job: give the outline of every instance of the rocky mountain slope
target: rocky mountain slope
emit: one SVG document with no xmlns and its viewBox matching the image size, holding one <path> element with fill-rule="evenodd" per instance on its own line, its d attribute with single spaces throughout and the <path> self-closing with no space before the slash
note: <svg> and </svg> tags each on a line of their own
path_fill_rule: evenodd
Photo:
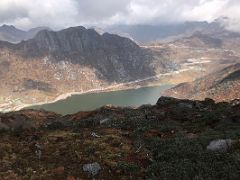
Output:
<svg viewBox="0 0 240 180">
<path fill-rule="evenodd" d="M 216 103 L 210 99 L 202 101 L 179 100 L 173 98 L 161 97 L 155 106 L 143 106 L 136 109 L 106 106 L 91 112 L 81 112 L 71 115 L 63 116 L 50 112 L 29 110 L 0 114 L 0 149 L 0 179 L 66 179 L 70 180 L 79 179 L 107 179 L 114 176 L 115 179 L 238 179 L 240 175 L 240 163 L 239 159 L 240 153 L 240 105 L 238 100 L 228 103 Z"/>
<path fill-rule="evenodd" d="M 11 25 L 2 25 L 0 28 L 0 41 L 5 41 L 13 43 L 18 43 L 24 40 L 27 40 L 32 38 L 40 31 L 46 29 L 50 29 L 46 27 L 38 27 L 31 29 L 27 31 L 25 31 L 18 29 L 15 27 Z"/>
<path fill-rule="evenodd" d="M 128 82 L 156 75 L 156 74 L 170 71 L 174 67 L 172 63 L 154 55 L 150 50 L 141 48 L 136 44 L 130 40 L 119 36 L 106 33 L 101 35 L 92 29 L 86 29 L 83 27 L 73 27 L 57 32 L 45 30 L 38 33 L 34 38 L 17 44 L 0 41 L 0 71 L 1 88 L 0 93 L 2 97 L 13 99 L 21 98 L 25 102 L 31 103 L 53 99 L 62 94 L 72 92 L 79 92 L 91 89 L 98 89 L 118 83 Z"/>
<path fill-rule="evenodd" d="M 183 83 L 165 92 L 165 95 L 171 96 L 179 98 L 196 99 L 203 99 L 207 97 L 213 98 L 214 100 L 219 101 L 229 101 L 233 99 L 240 99 L 239 89 L 240 87 L 240 63 L 236 63 L 238 64 L 232 65 L 230 66 L 214 73 L 208 75 L 199 79 L 198 79 L 191 83 Z"/>
<path fill-rule="evenodd" d="M 154 71 L 148 66 L 153 60 L 151 54 L 143 50 L 133 42 L 127 38 L 123 38 L 119 36 L 106 33 L 102 35 L 100 35 L 95 31 L 91 29 L 86 29 L 83 27 L 75 27 L 57 32 L 49 31 L 42 31 L 35 36 L 35 38 L 23 43 L 19 44 L 20 49 L 17 49 L 25 58 L 48 57 L 53 62 L 66 61 L 73 64 L 78 64 L 95 69 L 107 80 L 112 81 L 119 81 L 123 80 L 126 81 L 154 75 Z"/>
</svg>

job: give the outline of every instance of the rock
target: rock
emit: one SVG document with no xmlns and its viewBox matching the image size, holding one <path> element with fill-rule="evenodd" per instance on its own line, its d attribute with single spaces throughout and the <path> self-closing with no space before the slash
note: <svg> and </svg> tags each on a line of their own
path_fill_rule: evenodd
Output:
<svg viewBox="0 0 240 180">
<path fill-rule="evenodd" d="M 88 164 L 83 165 L 83 170 L 84 172 L 88 172 L 89 173 L 93 176 L 97 175 L 101 169 L 100 165 L 98 164 L 100 163 L 95 162 L 94 163 Z"/>
<path fill-rule="evenodd" d="M 189 103 L 181 102 L 183 103 L 179 103 L 178 106 L 179 108 L 188 109 L 192 109 L 193 107 L 193 105 Z"/>
<path fill-rule="evenodd" d="M 163 96 L 159 98 L 157 102 L 157 105 L 161 106 L 174 104 L 175 103 L 179 101 L 178 99 L 170 97 L 165 97 Z"/>
<path fill-rule="evenodd" d="M 92 131 L 91 136 L 96 138 L 100 138 L 102 137 L 94 132 L 93 133 Z"/>
<path fill-rule="evenodd" d="M 240 99 L 236 99 L 234 100 L 233 100 L 230 102 L 232 106 L 235 106 L 240 104 Z"/>
<path fill-rule="evenodd" d="M 36 150 L 35 153 L 38 157 L 38 159 L 41 159 L 42 153 L 42 148 L 37 142 L 35 145 Z"/>
<path fill-rule="evenodd" d="M 100 125 L 105 124 L 111 120 L 108 118 L 104 118 L 106 119 L 100 120 Z"/>
<path fill-rule="evenodd" d="M 189 133 L 185 136 L 189 139 L 195 139 L 199 136 L 198 135 L 193 133 Z"/>
<path fill-rule="evenodd" d="M 234 141 L 230 139 L 219 139 L 217 140 L 211 141 L 209 145 L 207 146 L 207 150 L 216 151 L 225 151 L 227 150 L 233 145 Z"/>
<path fill-rule="evenodd" d="M 148 109 L 152 107 L 152 105 L 150 104 L 146 104 L 142 105 L 138 108 L 141 109 Z"/>
</svg>

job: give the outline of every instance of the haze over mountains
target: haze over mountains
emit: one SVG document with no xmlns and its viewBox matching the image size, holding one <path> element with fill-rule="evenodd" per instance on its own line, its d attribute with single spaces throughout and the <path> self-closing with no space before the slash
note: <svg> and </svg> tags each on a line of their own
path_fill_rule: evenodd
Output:
<svg viewBox="0 0 240 180">
<path fill-rule="evenodd" d="M 137 42 L 141 44 L 151 43 L 163 41 L 171 41 L 175 39 L 180 39 L 178 38 L 189 36 L 196 32 L 203 32 L 207 33 L 223 31 L 224 27 L 221 23 L 220 19 L 218 19 L 213 22 L 209 23 L 205 21 L 199 22 L 195 22 L 193 21 L 182 23 L 155 25 L 117 25 L 106 28 L 106 31 L 122 35 L 122 36 L 126 36 L 133 39 Z"/>
<path fill-rule="evenodd" d="M 11 25 L 2 25 L 0 28 L 0 40 L 2 41 L 6 41 L 14 43 L 17 43 L 23 40 L 25 40 L 33 38 L 38 32 L 42 30 L 47 29 L 49 30 L 51 28 L 45 27 L 39 27 L 33 28 L 27 31 L 22 30 L 18 29 L 15 27 Z"/>
<path fill-rule="evenodd" d="M 95 26 L 93 27 L 98 33 L 102 34 L 105 32 L 107 32 L 130 38 L 138 43 L 142 44 L 151 43 L 162 41 L 169 41 L 183 37 L 189 36 L 196 32 L 202 32 L 209 33 L 214 32 L 214 33 L 223 31 L 225 29 L 221 17 L 213 22 L 209 23 L 205 21 L 192 21 L 181 23 L 154 25 L 141 24 L 135 25 L 111 25 L 103 28 Z M 0 27 L 0 40 L 2 40 L 14 43 L 33 38 L 38 32 L 45 29 L 50 30 L 50 28 L 46 27 L 39 27 L 31 29 L 28 31 L 24 31 L 17 28 L 11 25 L 4 25 Z"/>
</svg>

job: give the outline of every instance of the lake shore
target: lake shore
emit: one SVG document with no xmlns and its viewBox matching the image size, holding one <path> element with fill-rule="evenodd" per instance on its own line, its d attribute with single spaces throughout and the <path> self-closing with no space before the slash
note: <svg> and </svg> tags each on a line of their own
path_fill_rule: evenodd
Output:
<svg viewBox="0 0 240 180">
<path fill-rule="evenodd" d="M 27 104 L 23 104 L 17 105 L 8 109 L 3 111 L 3 108 L 0 109 L 1 112 L 3 112 L 18 111 L 32 106 L 40 106 L 46 104 L 50 104 L 55 103 L 61 100 L 64 100 L 74 95 L 81 95 L 91 93 L 110 92 L 124 90 L 132 89 L 136 89 L 144 87 L 158 86 L 156 84 L 152 83 L 143 85 L 138 85 L 141 83 L 145 83 L 153 81 L 158 80 L 162 77 L 175 75 L 189 70 L 190 69 L 181 69 L 181 70 L 169 72 L 167 73 L 159 74 L 155 76 L 148 77 L 143 79 L 132 81 L 126 83 L 122 83 L 101 88 L 95 89 L 91 89 L 86 91 L 78 92 L 70 92 L 62 94 L 58 96 L 53 100 L 49 101 Z M 160 82 L 158 85 L 161 85 Z"/>
<path fill-rule="evenodd" d="M 99 89 L 93 89 L 82 92 L 71 92 L 63 94 L 54 99 L 54 100 L 46 102 L 42 102 L 30 104 L 24 104 L 19 106 L 13 109 L 15 110 L 12 111 L 18 111 L 29 107 L 36 106 L 40 106 L 42 105 L 55 103 L 59 101 L 64 100 L 72 96 L 77 95 L 82 95 L 92 93 L 110 92 L 121 91 L 123 90 L 138 89 L 146 87 L 153 87 L 158 85 L 147 85 L 149 86 L 144 86 L 130 87 L 126 87 L 115 89 L 115 87 L 110 86 L 110 87 Z"/>
</svg>

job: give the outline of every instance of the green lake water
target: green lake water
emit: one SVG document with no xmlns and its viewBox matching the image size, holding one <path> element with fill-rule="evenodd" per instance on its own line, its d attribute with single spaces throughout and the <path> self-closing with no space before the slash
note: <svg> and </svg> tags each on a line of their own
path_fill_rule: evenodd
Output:
<svg viewBox="0 0 240 180">
<path fill-rule="evenodd" d="M 49 111 L 51 111 L 65 115 L 75 113 L 81 111 L 87 111 L 94 110 L 105 105 L 110 104 L 116 106 L 120 106 L 124 107 L 129 106 L 140 106 L 144 104 L 156 104 L 156 103 L 162 92 L 174 86 L 171 85 L 160 85 L 162 86 L 149 87 L 145 87 L 137 89 L 123 90 L 111 92 L 89 93 L 88 94 L 74 95 L 63 100 L 58 101 L 54 103 L 47 104 L 36 106 L 29 107 L 28 109 L 43 109 Z"/>
</svg>

